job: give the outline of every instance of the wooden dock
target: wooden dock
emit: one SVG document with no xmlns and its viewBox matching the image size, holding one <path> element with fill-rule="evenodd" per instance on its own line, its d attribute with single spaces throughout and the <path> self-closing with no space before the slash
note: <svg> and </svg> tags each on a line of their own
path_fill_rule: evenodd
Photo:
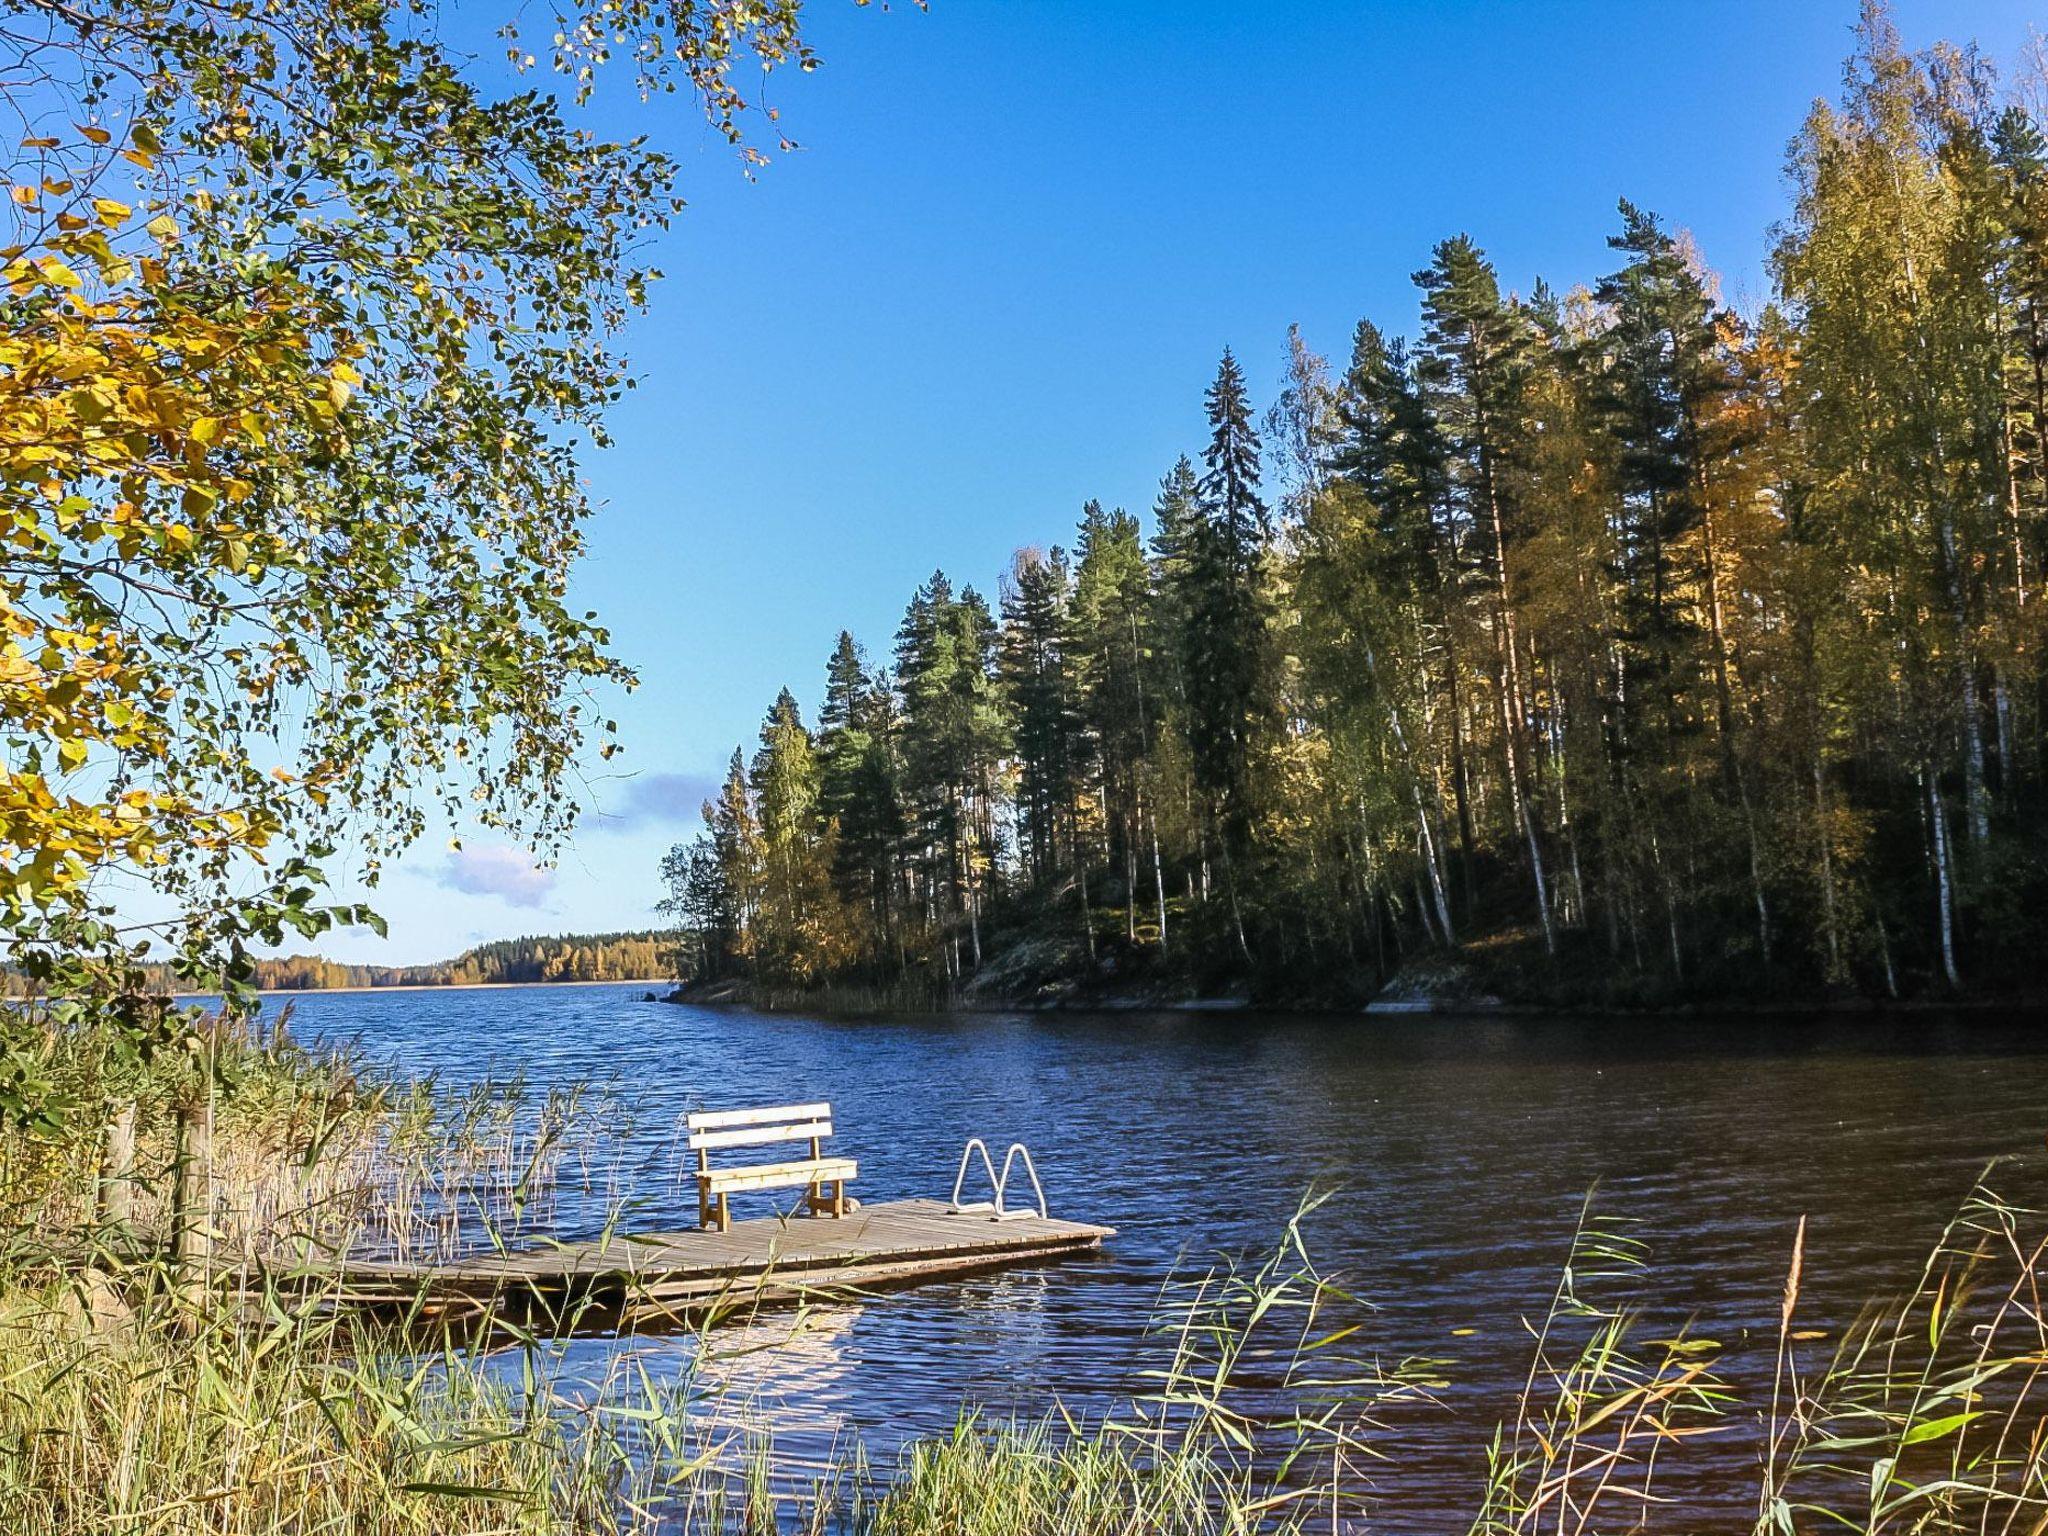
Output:
<svg viewBox="0 0 2048 1536">
<path fill-rule="evenodd" d="M 578 1328 L 692 1323 L 731 1312 L 831 1298 L 1096 1250 L 1113 1229 L 1031 1215 L 996 1220 L 987 1212 L 952 1212 L 943 1201 L 919 1199 L 863 1206 L 839 1217 L 808 1215 L 736 1221 L 725 1232 L 697 1229 L 641 1234 L 614 1233 L 606 1239 L 466 1257 L 448 1263 L 350 1262 L 336 1285 L 322 1287 L 337 1303 L 443 1318 L 481 1317 L 542 1318 Z"/>
</svg>

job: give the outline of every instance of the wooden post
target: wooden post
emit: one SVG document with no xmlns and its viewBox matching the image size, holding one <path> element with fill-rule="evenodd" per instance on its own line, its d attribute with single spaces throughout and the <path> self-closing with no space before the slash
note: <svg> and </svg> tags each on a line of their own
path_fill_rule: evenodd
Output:
<svg viewBox="0 0 2048 1536">
<path fill-rule="evenodd" d="M 182 1281 L 189 1284 L 201 1278 L 212 1254 L 211 1165 L 211 1106 L 210 1097 L 179 1105 L 176 1114 L 176 1151 L 171 1219 L 171 1252 Z"/>
<path fill-rule="evenodd" d="M 134 1194 L 134 1160 L 136 1140 L 137 1106 L 131 1099 L 117 1108 L 107 1125 L 98 1192 L 98 1216 L 103 1227 L 125 1230 L 133 1226 Z"/>
</svg>

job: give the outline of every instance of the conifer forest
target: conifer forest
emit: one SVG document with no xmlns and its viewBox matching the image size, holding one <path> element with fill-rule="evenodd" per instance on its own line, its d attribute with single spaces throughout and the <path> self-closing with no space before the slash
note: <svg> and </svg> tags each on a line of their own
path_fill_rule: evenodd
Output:
<svg viewBox="0 0 2048 1536">
<path fill-rule="evenodd" d="M 2048 676 L 2041 664 L 2048 524 L 2048 89 L 1955 46 L 1911 56 L 1873 9 L 1834 101 L 1817 103 L 1787 151 L 1788 208 L 1773 234 L 1770 299 L 1738 312 L 1671 211 L 1619 203 L 1606 271 L 1514 291 L 1473 234 L 1444 238 L 1414 272 L 1420 320 L 1403 328 L 1368 318 L 1329 356 L 1293 330 L 1275 380 L 1226 349 L 1204 394 L 1208 435 L 1164 471 L 1149 507 L 1085 506 L 1069 531 L 1048 508 L 1045 545 L 1022 549 L 990 590 L 936 571 L 911 596 L 894 636 L 840 635 L 811 706 L 785 688 L 664 873 L 691 975 L 797 989 L 845 983 L 949 996 L 982 985 L 1017 993 L 1127 979 L 1277 999 L 1370 997 L 1404 974 L 1459 973 L 1510 999 L 1633 1002 L 2024 995 L 2048 940 Z"/>
</svg>

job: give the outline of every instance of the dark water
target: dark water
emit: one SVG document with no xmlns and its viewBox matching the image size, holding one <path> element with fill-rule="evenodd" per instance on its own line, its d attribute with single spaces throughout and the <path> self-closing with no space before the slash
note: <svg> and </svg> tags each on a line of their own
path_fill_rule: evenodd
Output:
<svg viewBox="0 0 2048 1536">
<path fill-rule="evenodd" d="M 375 1060 L 453 1083 L 520 1070 L 537 1086 L 576 1081 L 613 1085 L 634 1112 L 616 1147 L 634 1228 L 688 1225 L 695 1197 L 680 1179 L 676 1124 L 687 1109 L 829 1099 L 865 1200 L 946 1194 L 966 1136 L 1030 1143 L 1053 1212 L 1120 1229 L 1101 1257 L 927 1287 L 811 1316 L 799 1336 L 736 1352 L 718 1370 L 758 1401 L 780 1444 L 811 1454 L 856 1429 L 883 1453 L 904 1435 L 950 1428 L 965 1403 L 1037 1415 L 1054 1395 L 1098 1413 L 1141 1389 L 1164 1346 L 1145 1327 L 1174 1268 L 1268 1247 L 1311 1185 L 1338 1189 L 1306 1224 L 1310 1251 L 1372 1305 L 1357 1341 L 1383 1358 L 1443 1356 L 1451 1385 L 1440 1406 L 1403 1410 L 1390 1425 L 1382 1518 L 1394 1528 L 1460 1528 L 1472 1510 L 1487 1437 L 1528 1363 L 1521 1318 L 1542 1312 L 1588 1189 L 1649 1248 L 1650 1268 L 1620 1284 L 1655 1329 L 1688 1320 L 1728 1346 L 1738 1381 L 1766 1382 L 1794 1224 L 1809 1216 L 1804 1324 L 1839 1330 L 1864 1298 L 1901 1287 L 1990 1158 L 2039 1149 L 2048 1126 L 2048 1029 L 2025 1017 L 1881 1021 L 1369 1019 L 1134 1014 L 841 1021 L 682 1008 L 642 1000 L 642 986 L 318 995 L 297 1002 L 298 1032 L 358 1040 Z M 1741 1426 L 1690 1497 L 1740 1515 Z M 561 1236 L 596 1231 L 612 1190 L 585 1197 L 570 1189 L 555 1214 Z M 2039 1158 L 2000 1171 L 2000 1193 L 2022 1205 L 2048 1206 Z M 694 1346 L 681 1340 L 635 1346 L 682 1371 Z"/>
</svg>

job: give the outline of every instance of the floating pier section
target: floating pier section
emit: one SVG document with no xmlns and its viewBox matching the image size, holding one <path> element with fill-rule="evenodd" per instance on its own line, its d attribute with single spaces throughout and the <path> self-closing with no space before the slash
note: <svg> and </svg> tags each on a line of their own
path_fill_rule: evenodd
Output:
<svg viewBox="0 0 2048 1536">
<path fill-rule="evenodd" d="M 696 1229 L 642 1234 L 613 1233 L 603 1239 L 471 1256 L 441 1263 L 349 1262 L 323 1286 L 339 1304 L 408 1311 L 425 1318 L 544 1317 L 582 1329 L 595 1326 L 685 1324 L 758 1307 L 845 1298 L 857 1293 L 1094 1251 L 1114 1230 L 1035 1215 L 992 1216 L 987 1210 L 956 1211 L 945 1201 L 918 1199 L 861 1206 L 841 1216 L 813 1214 L 735 1221 L 724 1231 Z"/>
</svg>

